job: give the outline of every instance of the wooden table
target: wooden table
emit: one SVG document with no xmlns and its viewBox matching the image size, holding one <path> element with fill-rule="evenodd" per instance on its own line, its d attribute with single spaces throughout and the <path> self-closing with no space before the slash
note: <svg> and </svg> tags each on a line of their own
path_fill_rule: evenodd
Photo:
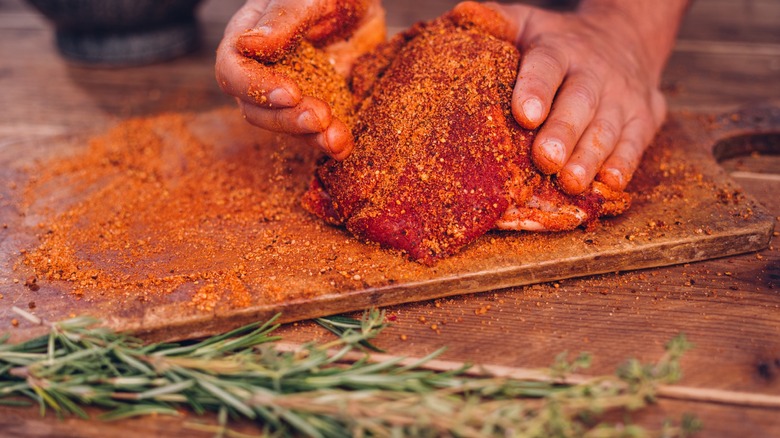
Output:
<svg viewBox="0 0 780 438">
<path fill-rule="evenodd" d="M 396 355 L 423 356 L 444 345 L 449 347 L 442 359 L 526 368 L 547 366 L 560 351 L 590 351 L 596 359 L 589 373 L 610 373 L 628 356 L 651 362 L 661 355 L 665 341 L 683 331 L 697 347 L 683 358 L 684 386 L 780 396 L 780 252 L 772 246 L 762 252 L 680 266 L 562 281 L 387 308 L 396 321 L 376 343 Z M 0 148 L 5 143 L 102 129 L 130 116 L 155 114 L 164 111 L 203 110 L 233 103 L 217 89 L 213 76 L 213 54 L 225 23 L 241 1 L 208 1 L 200 10 L 204 46 L 197 53 L 163 64 L 119 70 L 93 70 L 68 65 L 57 55 L 52 43 L 52 30 L 41 17 L 17 0 L 0 0 Z M 775 0 L 699 0 L 691 9 L 663 80 L 671 110 L 716 113 L 759 102 L 780 102 L 780 4 Z M 665 418 L 678 418 L 681 412 L 695 413 L 705 424 L 704 436 L 780 436 L 780 410 L 732 404 L 663 399 L 658 404 L 634 416 L 639 423 L 657 428 Z M 184 419 L 156 417 L 110 423 L 40 417 L 35 409 L 0 408 L 0 436 L 105 436 L 115 432 L 127 436 L 180 436 Z M 780 135 L 763 138 L 776 155 L 747 156 L 728 161 L 736 180 L 775 215 L 780 216 L 776 197 L 780 190 Z M 453 2 L 388 1 L 389 25 L 398 30 L 416 19 L 429 18 L 452 6 Z M 290 341 L 304 341 L 328 335 L 309 322 L 287 325 L 281 332 Z"/>
</svg>

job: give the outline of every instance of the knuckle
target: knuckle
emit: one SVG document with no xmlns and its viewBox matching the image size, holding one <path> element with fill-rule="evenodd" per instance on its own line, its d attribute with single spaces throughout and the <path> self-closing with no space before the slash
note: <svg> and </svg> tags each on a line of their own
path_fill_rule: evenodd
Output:
<svg viewBox="0 0 780 438">
<path fill-rule="evenodd" d="M 599 165 L 606 159 L 607 153 L 606 148 L 600 147 L 596 141 L 595 143 L 591 143 L 588 147 L 582 148 L 584 149 L 578 158 L 581 162 L 585 164 L 590 168 L 595 168 Z M 597 147 L 591 147 L 595 145 Z"/>
<path fill-rule="evenodd" d="M 215 68 L 215 77 L 216 81 L 222 92 L 223 92 L 229 95 L 235 96 L 236 94 L 233 88 L 231 79 L 227 71 L 227 66 L 223 63 L 217 62 Z"/>
<path fill-rule="evenodd" d="M 282 110 L 275 110 L 271 109 L 273 110 L 268 110 L 270 114 L 271 125 L 272 125 L 274 130 L 278 131 L 283 132 L 289 131 L 291 127 L 287 116 L 286 112 Z"/>
<path fill-rule="evenodd" d="M 595 135 L 599 144 L 598 145 L 606 149 L 611 146 L 617 141 L 620 131 L 616 123 L 610 120 L 603 118 L 598 118 L 593 123 L 593 128 L 595 131 Z"/>
<path fill-rule="evenodd" d="M 558 72 L 563 70 L 563 64 L 560 59 L 560 56 L 553 50 L 542 46 L 534 49 L 531 56 L 529 56 L 529 60 L 541 67 L 547 72 L 553 71 Z"/>
<path fill-rule="evenodd" d="M 639 161 L 639 156 L 633 157 L 623 157 L 621 164 L 621 167 L 624 172 L 628 174 L 633 173 L 634 170 L 638 168 L 640 160 Z"/>
<path fill-rule="evenodd" d="M 657 128 L 662 124 L 666 116 L 667 110 L 667 104 L 665 96 L 658 90 L 654 90 L 654 91 L 650 97 L 650 102 L 652 114 Z"/>
<path fill-rule="evenodd" d="M 617 153 L 613 155 L 611 159 L 615 162 L 618 167 L 625 169 L 634 169 L 638 166 L 644 149 L 641 144 L 633 140 L 627 139 L 623 139 L 617 146 L 616 150 Z"/>
<path fill-rule="evenodd" d="M 250 119 L 250 117 L 248 113 L 245 105 L 241 102 L 239 102 L 238 105 L 240 112 L 243 118 L 251 122 Z"/>
<path fill-rule="evenodd" d="M 516 94 L 518 102 L 522 102 L 529 97 L 535 97 L 540 98 L 545 106 L 549 107 L 554 98 L 557 87 L 557 84 L 551 82 L 546 78 L 533 75 L 526 75 L 519 79 L 516 89 Z"/>
<path fill-rule="evenodd" d="M 594 89 L 584 81 L 577 81 L 570 84 L 568 88 L 571 98 L 580 102 L 588 108 L 595 108 L 598 103 L 598 96 Z"/>
<path fill-rule="evenodd" d="M 250 104 L 241 101 L 240 105 L 241 111 L 247 121 L 253 125 L 261 128 L 277 132 L 279 131 L 279 125 L 277 119 L 276 111 L 269 110 Z"/>
<path fill-rule="evenodd" d="M 633 146 L 634 149 L 641 152 L 649 145 L 656 133 L 656 126 L 651 113 L 647 113 L 638 115 L 630 121 L 631 130 L 635 133 L 627 138 Z"/>
<path fill-rule="evenodd" d="M 579 137 L 580 130 L 578 128 L 574 123 L 568 120 L 559 118 L 549 119 L 545 124 L 547 130 L 546 132 L 556 137 L 561 137 L 565 139 L 573 140 Z"/>
</svg>

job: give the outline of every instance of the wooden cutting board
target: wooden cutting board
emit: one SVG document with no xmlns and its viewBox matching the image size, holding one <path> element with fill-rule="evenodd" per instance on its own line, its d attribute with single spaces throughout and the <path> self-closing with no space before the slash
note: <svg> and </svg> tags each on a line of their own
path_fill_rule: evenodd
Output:
<svg viewBox="0 0 780 438">
<path fill-rule="evenodd" d="M 177 339 L 211 334 L 280 313 L 284 322 L 355 310 L 576 277 L 677 264 L 759 250 L 768 246 L 775 220 L 739 188 L 718 165 L 714 155 L 725 156 L 751 153 L 748 137 L 776 139 L 780 128 L 780 108 L 768 106 L 716 117 L 673 114 L 646 155 L 629 188 L 634 198 L 632 208 L 621 217 L 606 219 L 593 229 L 558 233 L 490 232 L 459 254 L 430 267 L 411 262 L 399 254 L 357 241 L 343 230 L 322 224 L 298 206 L 297 200 L 306 188 L 317 156 L 297 141 L 249 127 L 233 109 L 184 116 L 189 132 L 214 151 L 219 160 L 235 166 L 252 166 L 251 171 L 266 177 L 251 189 L 273 200 L 287 199 L 283 215 L 267 213 L 252 231 L 231 229 L 229 220 L 220 227 L 203 227 L 192 231 L 219 242 L 228 232 L 250 241 L 252 252 L 241 263 L 241 269 L 250 274 L 231 278 L 231 286 L 218 281 L 204 286 L 203 280 L 180 281 L 177 286 L 116 291 L 95 290 L 65 281 L 45 280 L 24 263 L 25 254 L 35 250 L 50 218 L 89 197 L 89 191 L 69 185 L 67 175 L 36 192 L 26 190 L 40 163 L 84 151 L 87 138 L 54 138 L 33 142 L 0 145 L 0 275 L 0 327 L 8 328 L 13 338 L 28 338 L 46 329 L 23 320 L 11 310 L 15 305 L 52 322 L 80 313 L 99 316 L 114 328 L 145 334 L 151 339 Z M 221 272 L 235 268 L 237 256 L 227 247 L 223 257 L 199 258 L 199 254 L 184 247 L 167 249 L 158 260 L 140 260 L 127 271 L 127 278 L 143 278 L 167 263 L 187 264 L 193 270 Z M 188 157 L 181 155 L 174 135 L 163 148 L 167 161 L 186 166 Z M 202 290 L 209 286 L 211 305 L 202 306 Z M 98 259 L 96 254 L 84 253 L 84 259 Z M 233 299 L 240 289 L 241 300 Z M 273 236 L 271 241 L 257 236 Z"/>
</svg>

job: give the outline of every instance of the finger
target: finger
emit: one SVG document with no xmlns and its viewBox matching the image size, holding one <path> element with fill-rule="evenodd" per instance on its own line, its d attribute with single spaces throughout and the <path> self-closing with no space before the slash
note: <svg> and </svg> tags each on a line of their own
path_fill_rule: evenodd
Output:
<svg viewBox="0 0 780 438">
<path fill-rule="evenodd" d="M 254 27 L 263 15 L 263 10 L 267 7 L 268 1 L 253 1 L 245 4 L 231 19 L 226 28 L 224 37 L 218 48 L 215 66 L 215 73 L 217 81 L 224 92 L 247 102 L 265 106 L 290 107 L 297 105 L 301 98 L 301 93 L 296 83 L 284 75 L 278 74 L 256 62 L 245 58 L 236 47 L 236 40 L 240 34 Z"/>
<path fill-rule="evenodd" d="M 608 157 L 598 175 L 598 180 L 616 190 L 624 190 L 640 162 L 642 156 L 653 137 L 656 129 L 650 115 L 648 114 L 644 117 L 635 117 L 629 120 L 623 129 L 619 140 L 612 154 Z"/>
<path fill-rule="evenodd" d="M 323 132 L 302 137 L 307 143 L 322 150 L 327 154 L 333 158 L 340 161 L 347 157 L 351 152 L 354 145 L 352 135 L 350 130 L 341 120 L 333 118 L 331 125 Z"/>
<path fill-rule="evenodd" d="M 528 129 L 535 129 L 541 125 L 548 115 L 558 88 L 559 89 L 569 67 L 568 59 L 566 55 L 556 48 L 547 46 L 530 47 L 522 57 L 518 77 L 513 91 L 512 102 L 512 111 L 515 118 L 522 126 Z"/>
<path fill-rule="evenodd" d="M 243 102 L 238 103 L 246 120 L 254 125 L 269 130 L 299 135 L 323 132 L 332 124 L 332 118 L 330 108 L 326 103 L 318 99 L 308 96 L 303 98 L 300 104 L 292 108 L 272 109 L 264 108 Z"/>
<path fill-rule="evenodd" d="M 223 91 L 228 94 L 236 97 L 245 102 L 266 107 L 292 107 L 300 103 L 302 96 L 301 90 L 295 82 L 285 74 L 277 72 L 273 69 L 254 60 L 246 58 L 232 50 L 226 53 L 218 53 L 215 70 L 217 81 Z"/>
<path fill-rule="evenodd" d="M 245 55 L 266 62 L 275 63 L 290 51 L 312 24 L 313 19 L 322 15 L 325 11 L 328 2 L 318 1 L 271 0 L 263 11 L 256 24 L 252 29 L 239 35 L 235 45 L 239 51 Z"/>
<path fill-rule="evenodd" d="M 532 147 L 532 157 L 537 167 L 543 172 L 548 174 L 557 173 L 567 161 L 583 133 L 592 120 L 600 100 L 601 88 L 600 81 L 590 73 L 578 73 L 569 77 L 561 87 L 549 115 L 540 130 Z"/>
<path fill-rule="evenodd" d="M 526 28 L 536 15 L 547 13 L 534 8 L 522 5 L 508 6 L 489 2 L 484 5 L 501 12 L 510 24 L 502 33 L 512 36 L 511 40 L 517 45 L 524 49 L 511 103 L 513 115 L 519 124 L 527 129 L 536 129 L 542 124 L 548 115 L 555 95 L 563 80 L 569 68 L 569 60 L 563 51 L 553 46 L 545 45 L 535 45 L 533 41 L 526 41 Z"/>
<path fill-rule="evenodd" d="M 659 90 L 654 90 L 651 94 L 649 101 L 650 101 L 650 110 L 652 114 L 654 122 L 654 127 L 656 131 L 660 128 L 664 121 L 666 117 L 667 109 L 667 105 L 665 97 Z"/>
<path fill-rule="evenodd" d="M 615 148 L 620 136 L 621 130 L 624 123 L 624 115 L 622 109 L 617 106 L 611 106 L 604 109 L 599 109 L 595 117 L 582 136 L 569 160 L 558 175 L 558 181 L 562 189 L 569 194 L 579 194 L 585 191 L 589 186 L 604 162 Z"/>
<path fill-rule="evenodd" d="M 247 1 L 231 18 L 225 28 L 223 39 L 229 39 L 234 40 L 240 34 L 250 29 L 254 28 L 262 16 L 269 2 L 268 0 Z"/>
</svg>

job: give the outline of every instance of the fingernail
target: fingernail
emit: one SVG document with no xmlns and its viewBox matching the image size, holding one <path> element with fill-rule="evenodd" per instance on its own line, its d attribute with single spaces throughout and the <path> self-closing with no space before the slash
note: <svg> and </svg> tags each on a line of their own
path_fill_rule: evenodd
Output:
<svg viewBox="0 0 780 438">
<path fill-rule="evenodd" d="M 315 142 L 319 148 L 329 155 L 332 155 L 332 152 L 328 143 L 327 135 L 327 131 L 319 132 L 315 137 Z"/>
<path fill-rule="evenodd" d="M 562 187 L 568 194 L 581 194 L 588 185 L 583 181 L 587 175 L 584 167 L 578 164 L 568 164 L 560 173 L 561 177 Z"/>
<path fill-rule="evenodd" d="M 536 123 L 541 120 L 542 114 L 542 104 L 540 100 L 534 97 L 532 97 L 524 101 L 522 105 L 523 112 L 525 116 L 528 121 Z"/>
<path fill-rule="evenodd" d="M 288 91 L 283 88 L 278 88 L 271 91 L 268 95 L 268 102 L 272 105 L 282 106 L 285 107 L 294 106 L 296 102 L 294 100 L 292 96 Z"/>
<path fill-rule="evenodd" d="M 331 126 L 323 132 L 317 135 L 315 141 L 320 148 L 329 156 L 339 161 L 345 158 L 349 151 L 345 149 L 345 145 L 341 144 L 339 140 L 339 130 Z"/>
<path fill-rule="evenodd" d="M 272 32 L 272 28 L 268 26 L 260 26 L 253 29 L 254 32 L 265 36 L 270 35 Z"/>
<path fill-rule="evenodd" d="M 583 166 L 576 164 L 571 165 L 567 166 L 567 170 L 570 175 L 579 181 L 580 180 L 585 177 L 585 170 Z"/>
<path fill-rule="evenodd" d="M 299 128 L 312 132 L 320 132 L 323 128 L 321 122 L 317 116 L 314 111 L 308 110 L 300 114 L 297 118 L 296 122 Z"/>
<path fill-rule="evenodd" d="M 608 185 L 614 189 L 622 189 L 625 185 L 625 181 L 622 173 L 618 169 L 612 168 L 608 168 L 603 170 L 603 181 Z"/>
<path fill-rule="evenodd" d="M 565 148 L 563 144 L 560 140 L 554 139 L 549 139 L 544 141 L 541 146 L 544 156 L 553 164 L 560 166 L 562 165 L 565 159 Z"/>
</svg>

